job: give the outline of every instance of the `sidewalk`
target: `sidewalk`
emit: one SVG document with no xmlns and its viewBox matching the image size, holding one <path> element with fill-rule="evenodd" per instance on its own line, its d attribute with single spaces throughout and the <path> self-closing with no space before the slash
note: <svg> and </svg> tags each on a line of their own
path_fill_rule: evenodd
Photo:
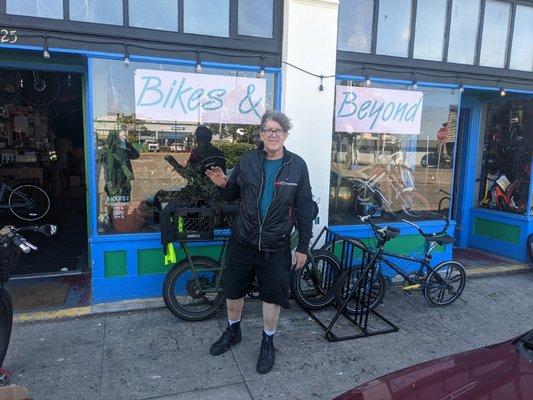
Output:
<svg viewBox="0 0 533 400">
<path fill-rule="evenodd" d="M 211 357 L 208 352 L 209 345 L 220 335 L 227 322 L 223 313 L 208 321 L 190 323 L 179 320 L 165 309 L 95 315 L 82 318 L 16 324 L 4 368 L 13 373 L 12 382 L 29 387 L 31 397 L 36 400 L 107 399 L 111 400 L 230 399 L 327 399 L 356 385 L 385 373 L 433 358 L 483 346 L 510 338 L 532 328 L 533 302 L 533 273 L 527 273 L 470 280 L 463 295 L 464 302 L 458 301 L 448 308 L 431 308 L 421 296 L 406 297 L 395 288 L 388 291 L 379 312 L 400 326 L 400 332 L 336 343 L 327 342 L 323 337 L 323 331 L 296 305 L 282 313 L 276 338 L 277 358 L 274 370 L 266 375 L 256 374 L 255 367 L 261 335 L 260 302 L 247 301 L 242 323 L 243 342 L 220 357 Z"/>
</svg>

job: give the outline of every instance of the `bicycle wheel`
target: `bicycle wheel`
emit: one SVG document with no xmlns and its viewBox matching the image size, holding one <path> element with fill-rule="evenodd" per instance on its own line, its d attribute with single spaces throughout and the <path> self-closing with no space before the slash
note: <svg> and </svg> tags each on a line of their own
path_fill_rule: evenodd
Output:
<svg viewBox="0 0 533 400">
<path fill-rule="evenodd" d="M 461 296 L 466 284 L 466 274 L 462 265 L 455 261 L 447 261 L 439 264 L 429 275 L 423 290 L 424 296 L 427 302 L 433 306 L 442 306 L 451 304 Z M 445 287 L 449 284 L 449 288 Z"/>
<path fill-rule="evenodd" d="M 27 221 L 34 221 L 42 218 L 50 211 L 50 200 L 49 196 L 45 190 L 39 186 L 28 184 L 24 184 L 16 187 L 10 194 L 8 200 L 8 204 L 11 211 L 17 218 Z"/>
<path fill-rule="evenodd" d="M 10 341 L 11 334 L 12 330 L 13 316 L 13 308 L 10 293 L 4 288 L 2 288 L 0 303 L 0 367 L 2 367 L 8 348 Z"/>
<path fill-rule="evenodd" d="M 170 269 L 165 278 L 163 289 L 163 299 L 168 309 L 175 315 L 187 321 L 198 321 L 206 319 L 215 314 L 221 306 L 224 299 L 224 295 L 220 283 L 217 287 L 217 281 L 219 276 L 222 272 L 222 267 L 217 261 L 207 257 L 199 256 L 192 256 L 191 258 L 194 265 L 194 270 L 187 259 L 183 260 Z"/>
<path fill-rule="evenodd" d="M 354 268 L 344 270 L 339 278 L 338 283 L 336 287 L 335 294 L 337 304 L 342 305 L 358 280 L 361 274 L 362 268 Z M 369 296 L 369 304 L 368 309 L 372 310 L 380 304 L 384 298 L 386 286 L 386 278 L 378 271 L 374 276 L 372 282 L 368 282 L 364 294 Z M 359 290 L 356 290 L 353 296 L 348 302 L 345 310 L 347 314 L 353 315 L 356 314 L 357 305 L 363 300 L 359 297 Z M 363 311 L 366 312 L 367 307 L 363 308 L 359 305 L 359 312 Z"/>
<path fill-rule="evenodd" d="M 335 286 L 341 270 L 339 260 L 332 254 L 326 251 L 320 250 L 312 250 L 310 256 L 302 268 L 291 273 L 290 289 L 296 300 L 302 307 L 313 310 L 324 308 L 334 300 L 335 294 Z"/>
<path fill-rule="evenodd" d="M 61 85 L 59 76 L 56 72 L 36 71 L 25 70 L 18 73 L 15 80 L 15 89 L 20 98 L 27 104 L 38 107 L 45 107 L 55 102 L 59 97 L 61 90 Z"/>
<path fill-rule="evenodd" d="M 446 211 L 446 213 L 449 209 L 450 205 L 450 197 L 444 196 L 446 197 L 442 197 L 439 202 L 438 207 L 439 212 L 442 214 Z"/>
<path fill-rule="evenodd" d="M 429 204 L 426 198 L 421 194 L 417 192 L 406 192 L 401 194 L 400 199 L 402 202 L 402 210 L 407 216 L 415 218 L 422 218 L 426 217 L 429 211 Z"/>
</svg>

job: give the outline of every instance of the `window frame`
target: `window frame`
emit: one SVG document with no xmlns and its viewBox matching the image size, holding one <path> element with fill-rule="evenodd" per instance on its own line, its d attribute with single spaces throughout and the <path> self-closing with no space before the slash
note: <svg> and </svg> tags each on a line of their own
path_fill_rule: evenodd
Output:
<svg viewBox="0 0 533 400">
<path fill-rule="evenodd" d="M 516 9 L 518 5 L 533 7 L 533 0 L 499 0 L 510 5 L 510 20 L 504 64 L 504 68 L 480 66 L 480 57 L 486 0 L 481 0 L 480 5 L 474 62 L 473 64 L 459 64 L 448 62 L 448 56 L 453 0 L 446 0 L 446 14 L 442 61 L 416 59 L 413 57 L 416 32 L 416 20 L 418 0 L 412 0 L 411 27 L 408 57 L 389 56 L 377 54 L 376 50 L 377 40 L 377 26 L 379 18 L 379 6 L 380 0 L 374 0 L 374 10 L 371 49 L 370 53 L 361 53 L 341 50 L 337 50 L 337 70 L 344 74 L 349 68 L 349 64 L 361 65 L 370 64 L 388 66 L 395 66 L 414 69 L 430 69 L 448 72 L 492 75 L 502 77 L 512 77 L 531 80 L 531 71 L 522 71 L 509 69 L 512 50 Z"/>
</svg>

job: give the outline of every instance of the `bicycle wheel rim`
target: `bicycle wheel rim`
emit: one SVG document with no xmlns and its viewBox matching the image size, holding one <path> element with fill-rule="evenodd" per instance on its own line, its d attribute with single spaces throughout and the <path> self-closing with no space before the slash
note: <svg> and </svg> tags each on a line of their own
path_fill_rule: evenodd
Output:
<svg viewBox="0 0 533 400">
<path fill-rule="evenodd" d="M 169 289 L 169 295 L 174 307 L 180 311 L 182 315 L 192 318 L 206 318 L 218 309 L 223 295 L 221 290 L 216 288 L 216 284 L 220 271 L 214 271 L 211 265 L 202 265 L 201 261 L 195 263 L 195 272 L 190 268 L 183 268 L 177 273 L 172 282 Z"/>
<path fill-rule="evenodd" d="M 346 305 L 346 312 L 350 314 L 367 310 L 367 308 L 360 305 L 364 297 L 368 296 L 368 309 L 371 310 L 375 308 L 383 299 L 385 288 L 383 284 L 384 280 L 377 272 L 373 278 L 372 282 L 367 283 L 366 287 L 363 291 L 356 290 L 355 292 Z M 361 269 L 358 268 L 347 272 L 340 282 L 337 291 L 338 300 L 336 301 L 340 304 L 343 304 L 359 278 Z"/>
<path fill-rule="evenodd" d="M 459 298 L 463 291 L 466 284 L 466 274 L 463 267 L 459 264 L 455 262 L 446 262 L 436 267 L 432 273 L 429 276 L 424 289 L 424 294 L 427 301 L 434 306 L 438 306 L 447 305 L 452 303 Z M 449 289 L 444 283 L 450 286 Z M 437 277 L 437 273 L 440 278 Z"/>
<path fill-rule="evenodd" d="M 296 291 L 295 295 L 299 303 L 311 308 L 321 308 L 326 306 L 332 302 L 334 298 L 336 282 L 339 276 L 339 266 L 331 257 L 317 256 L 313 258 L 314 263 L 310 260 L 296 273 Z"/>
<path fill-rule="evenodd" d="M 426 216 L 429 209 L 429 205 L 427 201 L 421 194 L 414 192 L 402 195 L 402 211 L 407 215 L 414 218 L 422 218 Z"/>
<path fill-rule="evenodd" d="M 28 221 L 34 221 L 42 218 L 47 214 L 50 209 L 50 200 L 47 193 L 42 189 L 36 186 L 30 185 L 22 185 L 15 188 L 11 193 L 9 197 L 8 202 L 11 211 L 17 218 Z"/>
</svg>

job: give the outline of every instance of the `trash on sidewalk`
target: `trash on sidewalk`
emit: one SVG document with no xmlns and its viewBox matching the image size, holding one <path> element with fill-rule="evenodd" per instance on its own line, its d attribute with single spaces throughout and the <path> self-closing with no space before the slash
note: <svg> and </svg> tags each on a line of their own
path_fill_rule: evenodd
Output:
<svg viewBox="0 0 533 400">
<path fill-rule="evenodd" d="M 28 390 L 26 387 L 15 385 L 6 386 L 0 387 L 0 400 L 29 400 L 28 394 Z"/>
</svg>

